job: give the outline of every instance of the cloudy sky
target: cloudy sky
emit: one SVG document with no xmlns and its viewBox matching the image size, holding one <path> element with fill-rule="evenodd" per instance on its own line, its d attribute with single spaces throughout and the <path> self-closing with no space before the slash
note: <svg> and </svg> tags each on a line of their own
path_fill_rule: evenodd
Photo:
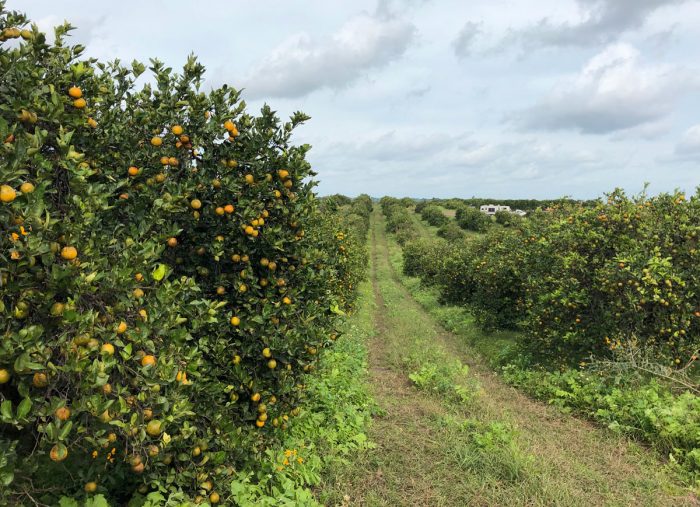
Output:
<svg viewBox="0 0 700 507">
<path fill-rule="evenodd" d="M 178 68 L 193 51 L 208 68 L 209 86 L 225 83 L 245 89 L 244 97 L 254 110 L 266 101 L 284 117 L 298 109 L 310 114 L 313 120 L 299 130 L 295 141 L 313 144 L 310 159 L 319 175 L 319 192 L 427 197 L 477 196 L 501 198 L 594 197 L 619 186 L 636 193 L 649 181 L 651 191 L 694 190 L 700 183 L 700 0 L 354 0 L 238 0 L 190 2 L 171 0 L 104 2 L 81 0 L 8 0 L 8 7 L 23 10 L 45 30 L 66 19 L 79 27 L 73 39 L 88 46 L 89 55 L 104 59 L 143 60 L 155 56 Z"/>
</svg>

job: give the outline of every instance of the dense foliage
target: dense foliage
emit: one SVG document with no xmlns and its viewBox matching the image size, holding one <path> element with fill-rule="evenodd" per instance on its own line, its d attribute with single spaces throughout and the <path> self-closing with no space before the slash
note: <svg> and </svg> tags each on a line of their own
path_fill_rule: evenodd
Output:
<svg viewBox="0 0 700 507">
<path fill-rule="evenodd" d="M 431 205 L 423 208 L 421 212 L 421 218 L 426 221 L 430 225 L 439 227 L 447 223 L 449 220 L 444 214 L 441 208 L 437 206 Z"/>
<path fill-rule="evenodd" d="M 476 232 L 485 232 L 493 222 L 491 217 L 479 211 L 479 209 L 468 206 L 461 206 L 456 209 L 455 219 L 458 225 L 463 229 Z"/>
<path fill-rule="evenodd" d="M 304 403 L 303 374 L 313 370 L 319 350 L 336 340 L 340 307 L 351 303 L 365 264 L 366 211 L 352 227 L 337 214 L 321 211 L 313 193 L 313 173 L 304 156 L 310 147 L 290 145 L 292 130 L 308 118 L 300 112 L 282 124 L 267 106 L 257 117 L 247 113 L 237 91 L 226 86 L 206 92 L 200 90 L 204 68 L 191 57 L 180 75 L 153 59 L 148 83 L 138 90 L 135 82 L 147 69 L 136 61 L 129 66 L 81 58 L 84 47 L 66 45 L 67 25 L 58 27 L 54 44 L 20 13 L 7 12 L 0 1 L 0 141 L 0 258 L 0 484 L 0 503 L 23 504 L 30 499 L 54 505 L 58 496 L 101 493 L 123 504 L 139 490 L 205 496 L 213 503 L 226 500 L 233 475 L 241 468 L 253 467 L 271 444 L 279 440 Z"/>
</svg>

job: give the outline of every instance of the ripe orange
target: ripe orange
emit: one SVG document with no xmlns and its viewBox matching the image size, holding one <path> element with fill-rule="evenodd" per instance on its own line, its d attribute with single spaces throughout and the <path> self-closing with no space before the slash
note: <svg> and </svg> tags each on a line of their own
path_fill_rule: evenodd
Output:
<svg viewBox="0 0 700 507">
<path fill-rule="evenodd" d="M 158 147 L 162 145 L 162 138 L 155 136 L 150 141 L 153 146 Z"/>
<path fill-rule="evenodd" d="M 32 383 L 34 387 L 41 388 L 46 387 L 48 384 L 48 379 L 46 374 L 38 372 L 33 375 L 33 378 Z"/>
<path fill-rule="evenodd" d="M 86 103 L 85 99 L 81 98 L 79 98 L 73 101 L 73 106 L 78 109 L 82 109 L 86 107 L 87 104 Z"/>
<path fill-rule="evenodd" d="M 7 203 L 14 201 L 16 197 L 16 192 L 13 188 L 8 185 L 2 185 L 0 188 L 0 201 Z"/>
<path fill-rule="evenodd" d="M 0 385 L 9 382 L 11 376 L 8 370 L 6 369 L 0 369 Z"/>
<path fill-rule="evenodd" d="M 127 326 L 126 322 L 122 321 L 118 324 L 117 331 L 118 334 L 122 334 L 125 332 L 126 332 L 128 326 Z"/>
<path fill-rule="evenodd" d="M 179 165 L 179 162 L 177 158 L 175 157 L 170 157 L 168 160 L 169 165 L 175 166 Z"/>
<path fill-rule="evenodd" d="M 60 407 L 55 410 L 54 415 L 61 421 L 65 421 L 69 419 L 71 412 L 69 408 L 65 407 Z"/>
<path fill-rule="evenodd" d="M 164 156 L 160 158 L 160 163 L 163 165 L 168 165 L 169 163 L 169 157 L 165 156 Z"/>
<path fill-rule="evenodd" d="M 226 121 L 224 124 L 224 128 L 228 131 L 230 131 L 236 128 L 234 123 L 230 120 L 226 120 Z"/>
<path fill-rule="evenodd" d="M 136 273 L 134 277 L 136 281 L 142 281 L 144 278 L 142 274 L 140 273 Z"/>
<path fill-rule="evenodd" d="M 152 366 L 156 364 L 156 360 L 155 356 L 151 355 L 145 355 L 141 360 L 141 365 L 145 367 L 148 366 Z"/>
<path fill-rule="evenodd" d="M 263 349 L 262 353 L 263 357 L 268 358 L 270 358 L 272 355 L 270 348 L 267 347 Z"/>
<path fill-rule="evenodd" d="M 138 175 L 140 171 L 139 170 L 137 167 L 133 166 L 132 166 L 128 168 L 128 175 L 132 177 L 134 177 Z"/>
<path fill-rule="evenodd" d="M 98 125 L 97 121 L 92 118 L 88 118 L 87 122 L 90 127 L 92 128 L 96 128 Z"/>
<path fill-rule="evenodd" d="M 24 182 L 20 187 L 20 191 L 24 194 L 28 194 L 33 192 L 35 190 L 35 186 L 30 182 Z"/>
<path fill-rule="evenodd" d="M 219 179 L 215 179 L 213 180 L 212 181 L 212 186 L 217 189 L 221 188 L 221 182 Z"/>
<path fill-rule="evenodd" d="M 216 504 L 219 503 L 220 499 L 220 495 L 218 493 L 214 492 L 213 492 L 209 495 L 209 499 L 212 504 Z"/>
<path fill-rule="evenodd" d="M 135 298 L 141 298 L 144 296 L 144 292 L 142 289 L 138 288 L 135 288 L 132 293 Z"/>
<path fill-rule="evenodd" d="M 109 343 L 104 343 L 101 348 L 102 353 L 110 356 L 114 355 L 115 351 L 115 346 Z"/>
<path fill-rule="evenodd" d="M 252 395 L 251 396 L 251 400 L 254 402 L 259 402 L 261 398 L 261 397 L 260 393 L 256 392 Z"/>
<path fill-rule="evenodd" d="M 185 144 L 189 143 L 190 139 L 189 136 L 183 134 L 179 137 L 179 141 L 184 144 Z"/>
<path fill-rule="evenodd" d="M 174 135 L 178 136 L 182 134 L 183 132 L 183 127 L 179 125 L 174 125 L 171 130 Z"/>
<path fill-rule="evenodd" d="M 283 299 L 283 303 L 287 305 L 290 305 L 292 302 L 290 298 L 285 296 Z"/>
<path fill-rule="evenodd" d="M 92 482 L 87 482 L 84 487 L 84 490 L 88 493 L 93 493 L 96 491 L 97 487 L 97 486 L 96 482 L 90 481 Z"/>
<path fill-rule="evenodd" d="M 229 204 L 224 207 L 224 211 L 229 214 L 233 213 L 235 209 L 233 205 Z"/>
<path fill-rule="evenodd" d="M 202 204 L 200 200 L 198 199 L 193 199 L 190 203 L 190 205 L 193 209 L 197 210 L 201 208 L 202 206 Z"/>
<path fill-rule="evenodd" d="M 83 94 L 81 89 L 80 88 L 76 86 L 72 86 L 68 91 L 69 96 L 75 99 L 81 98 Z"/>
<path fill-rule="evenodd" d="M 78 253 L 76 248 L 71 246 L 66 246 L 62 248 L 61 253 L 61 257 L 66 260 L 73 260 L 77 257 Z"/>
<path fill-rule="evenodd" d="M 241 322 L 240 318 L 236 316 L 235 316 L 230 319 L 230 323 L 234 326 L 239 326 Z"/>
<path fill-rule="evenodd" d="M 225 288 L 223 286 L 219 286 L 218 288 L 217 286 L 216 292 L 218 295 L 222 295 L 225 294 Z"/>
<path fill-rule="evenodd" d="M 245 177 L 245 182 L 248 184 L 253 184 L 254 182 L 254 178 L 252 174 L 246 174 Z"/>
<path fill-rule="evenodd" d="M 251 225 L 245 227 L 245 233 L 249 235 L 253 235 L 254 231 L 254 229 Z"/>
<path fill-rule="evenodd" d="M 264 427 L 266 421 L 256 420 L 256 425 L 259 429 L 260 428 Z"/>
<path fill-rule="evenodd" d="M 225 213 L 225 209 L 222 207 L 218 207 L 215 209 L 215 213 L 220 216 L 224 215 Z"/>
<path fill-rule="evenodd" d="M 283 180 L 285 180 L 289 177 L 289 173 L 287 170 L 283 169 L 281 170 L 279 170 L 278 173 L 279 177 Z"/>
<path fill-rule="evenodd" d="M 167 240 L 167 245 L 172 248 L 173 247 L 177 246 L 178 243 L 176 238 L 172 237 Z"/>
<path fill-rule="evenodd" d="M 270 359 L 267 364 L 268 368 L 273 369 L 275 369 L 277 365 L 277 363 L 275 359 Z"/>
</svg>

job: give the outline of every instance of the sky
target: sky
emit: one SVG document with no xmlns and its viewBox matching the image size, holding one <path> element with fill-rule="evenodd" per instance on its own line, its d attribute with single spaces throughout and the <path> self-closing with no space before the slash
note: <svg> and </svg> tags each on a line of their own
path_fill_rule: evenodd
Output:
<svg viewBox="0 0 700 507">
<path fill-rule="evenodd" d="M 101 2 L 82 0 L 8 0 L 7 8 L 25 11 L 45 32 L 66 19 L 77 27 L 73 40 L 87 46 L 87 55 L 105 60 L 144 61 L 155 56 L 174 68 L 181 67 L 192 51 L 207 68 L 207 88 L 227 83 L 240 89 L 252 112 L 267 103 L 284 118 L 299 109 L 313 118 L 297 131 L 293 141 L 313 145 L 308 158 L 318 174 L 320 194 L 433 197 L 554 198 L 558 197 L 593 198 L 619 187 L 638 194 L 648 182 L 650 194 L 678 189 L 694 193 L 700 182 L 700 0 L 353 0 L 240 0 L 187 2 L 179 0 Z"/>
</svg>

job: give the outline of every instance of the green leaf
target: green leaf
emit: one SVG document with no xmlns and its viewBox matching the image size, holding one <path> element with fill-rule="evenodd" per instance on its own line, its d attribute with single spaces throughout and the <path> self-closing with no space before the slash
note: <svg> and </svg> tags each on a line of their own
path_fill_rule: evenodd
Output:
<svg viewBox="0 0 700 507">
<path fill-rule="evenodd" d="M 159 263 L 153 271 L 152 274 L 153 279 L 157 281 L 160 281 L 165 277 L 168 267 L 167 265 L 160 263 Z"/>
<path fill-rule="evenodd" d="M 24 398 L 20 403 L 17 410 L 17 419 L 23 419 L 28 415 L 30 411 L 32 406 L 32 402 L 30 398 Z"/>
<path fill-rule="evenodd" d="M 4 421 L 10 421 L 13 419 L 12 412 L 12 402 L 9 400 L 4 400 L 0 406 L 0 414 Z"/>
</svg>

